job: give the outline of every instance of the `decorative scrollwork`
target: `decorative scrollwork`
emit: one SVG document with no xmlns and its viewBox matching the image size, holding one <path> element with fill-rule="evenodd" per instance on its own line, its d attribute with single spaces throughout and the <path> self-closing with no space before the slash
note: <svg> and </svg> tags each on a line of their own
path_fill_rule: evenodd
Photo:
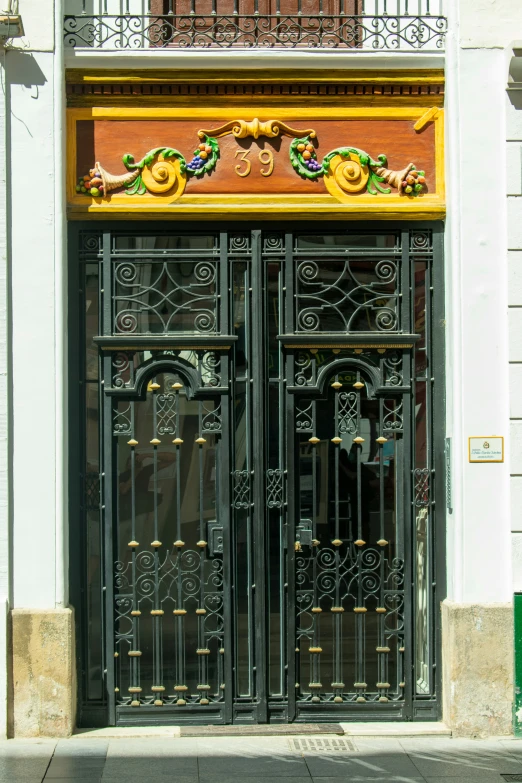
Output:
<svg viewBox="0 0 522 783">
<path fill-rule="evenodd" d="M 114 354 L 112 360 L 113 373 L 112 378 L 112 384 L 113 388 L 123 388 L 129 384 L 130 378 L 131 357 L 128 353 L 119 352 Z"/>
<path fill-rule="evenodd" d="M 139 628 L 135 624 L 135 615 L 148 614 L 155 606 L 156 620 L 162 624 L 163 633 L 172 633 L 172 608 L 180 619 L 198 608 L 204 610 L 199 619 L 199 633 L 202 647 L 207 649 L 214 640 L 214 654 L 218 656 L 218 649 L 223 647 L 224 631 L 223 602 L 223 562 L 221 556 L 215 556 L 203 564 L 204 554 L 190 549 L 175 548 L 164 552 L 143 550 L 115 563 L 114 576 L 115 598 L 115 645 L 121 657 L 121 651 L 136 649 L 140 636 Z M 134 697 L 144 704 L 152 704 L 156 695 L 149 696 L 138 687 Z M 223 694 L 219 688 L 219 681 L 214 674 L 212 701 L 223 701 Z M 138 684 L 132 673 L 124 668 L 118 671 L 130 686 Z M 194 686 L 185 698 L 196 704 L 200 700 L 201 694 Z M 117 694 L 117 704 L 126 704 L 128 699 L 125 693 Z M 173 704 L 177 697 L 164 695 L 165 702 Z M 178 624 L 175 633 L 183 633 Z M 163 674 L 156 670 L 156 677 Z M 177 660 L 178 672 L 181 663 Z M 146 665 L 152 665 L 150 659 Z M 203 679 L 203 683 L 211 681 Z"/>
<path fill-rule="evenodd" d="M 296 637 L 301 655 L 306 652 L 307 645 L 311 648 L 317 644 L 316 639 L 319 632 L 318 615 L 314 613 L 314 608 L 335 612 L 334 617 L 341 617 L 341 612 L 357 611 L 361 623 L 365 623 L 366 613 L 378 607 L 381 644 L 385 650 L 402 643 L 404 628 L 404 562 L 399 558 L 391 558 L 385 550 L 369 547 L 361 549 L 349 541 L 334 549 L 327 547 L 310 547 L 296 557 L 297 611 Z M 311 690 L 316 701 L 332 701 L 334 694 L 329 685 L 320 686 L 317 691 L 312 685 Z M 363 685 L 365 701 L 378 701 L 379 689 L 369 681 Z M 343 683 L 342 690 L 344 700 L 356 700 L 358 688 Z M 307 686 L 300 686 L 298 701 L 310 700 L 310 692 Z M 357 623 L 354 628 L 356 637 L 365 648 L 364 631 Z M 366 647 L 364 657 L 366 665 L 379 653 Z M 393 694 L 390 688 L 389 697 L 398 700 L 403 697 L 400 690 L 396 685 Z M 379 663 L 375 665 L 387 667 L 388 663 Z M 342 640 L 334 633 L 334 639 Z M 320 672 L 317 667 L 315 677 Z"/>
<path fill-rule="evenodd" d="M 199 130 L 197 135 L 201 138 L 208 136 L 216 138 L 222 137 L 231 134 L 238 138 L 246 138 L 250 136 L 256 139 L 262 136 L 273 138 L 281 135 L 294 136 L 298 136 L 304 134 L 313 138 L 317 135 L 313 129 L 294 129 L 283 122 L 279 120 L 270 120 L 261 122 L 257 117 L 250 121 L 238 120 L 228 122 L 218 128 L 206 130 Z"/>
<path fill-rule="evenodd" d="M 113 425 L 113 434 L 118 436 L 131 434 L 131 402 L 119 401 L 114 408 Z"/>
<path fill-rule="evenodd" d="M 233 506 L 237 509 L 245 509 L 250 507 L 250 472 L 247 470 L 236 470 L 232 472 L 233 484 Z"/>
<path fill-rule="evenodd" d="M 221 402 L 217 405 L 212 401 L 202 403 L 202 420 L 201 427 L 202 433 L 216 433 L 221 432 L 222 423 L 221 420 Z"/>
<path fill-rule="evenodd" d="M 432 251 L 432 232 L 429 230 L 421 231 L 415 230 L 410 232 L 410 251 L 414 253 L 419 252 L 423 253 Z"/>
<path fill-rule="evenodd" d="M 338 412 L 338 433 L 355 435 L 358 430 L 358 395 L 354 392 L 340 392 L 338 396 L 339 403 Z"/>
<path fill-rule="evenodd" d="M 390 258 L 383 260 L 379 259 L 365 260 L 364 264 L 348 259 L 339 262 L 335 261 L 320 273 L 317 262 L 310 260 L 304 260 L 297 266 L 297 293 L 296 298 L 298 330 L 309 332 L 316 331 L 345 332 L 361 330 L 396 331 L 398 324 L 397 301 L 397 266 L 395 261 Z"/>
<path fill-rule="evenodd" d="M 80 232 L 80 253 L 100 255 L 102 251 L 101 245 L 102 241 L 102 238 L 101 234 L 96 234 L 84 232 Z"/>
<path fill-rule="evenodd" d="M 222 10 L 219 0 L 215 15 L 196 13 L 189 15 L 172 14 L 78 15 L 66 15 L 64 21 L 64 40 L 66 46 L 129 49 L 175 47 L 186 48 L 230 48 L 240 46 L 246 48 L 288 48 L 303 47 L 311 49 L 354 48 L 371 51 L 422 50 L 443 50 L 447 23 L 446 17 L 431 14 L 411 15 L 406 13 L 378 15 L 335 15 L 324 13 L 318 2 L 310 12 L 300 16 L 283 14 L 266 15 L 230 14 L 228 7 Z"/>
<path fill-rule="evenodd" d="M 403 404 L 402 400 L 390 399 L 383 401 L 383 432 L 402 432 L 403 428 Z"/>
<path fill-rule="evenodd" d="M 296 432 L 313 432 L 314 418 L 314 402 L 307 400 L 299 400 L 296 405 L 295 422 Z"/>
<path fill-rule="evenodd" d="M 177 435 L 177 416 L 178 396 L 171 391 L 157 394 L 156 424 L 158 435 Z"/>
<path fill-rule="evenodd" d="M 229 239 L 229 253 L 235 253 L 250 254 L 251 250 L 251 238 L 250 234 L 232 234 Z"/>
<path fill-rule="evenodd" d="M 267 504 L 268 508 L 283 508 L 283 471 L 280 469 L 268 469 L 266 473 L 267 481 L 267 486 L 266 490 L 267 498 Z"/>
<path fill-rule="evenodd" d="M 390 386 L 400 386 L 403 384 L 402 363 L 402 353 L 394 350 L 388 353 L 382 361 L 382 379 L 383 385 Z"/>
<path fill-rule="evenodd" d="M 214 387 L 218 387 L 221 381 L 220 370 L 220 358 L 217 352 L 212 351 L 204 353 L 201 359 L 200 371 L 201 383 L 202 386 Z"/>
<path fill-rule="evenodd" d="M 164 333 L 186 331 L 213 333 L 217 327 L 217 270 L 214 262 L 208 261 L 194 263 L 169 261 L 161 262 L 145 262 L 123 261 L 114 265 L 114 329 L 116 333 Z"/>
<path fill-rule="evenodd" d="M 415 487 L 414 491 L 415 503 L 415 507 L 425 507 L 429 506 L 430 482 L 430 470 L 426 467 L 421 469 L 414 469 L 414 475 Z"/>
<path fill-rule="evenodd" d="M 308 352 L 301 351 L 303 352 L 298 352 L 295 358 L 295 384 L 298 386 L 304 386 L 312 384 L 315 382 L 315 364 L 312 355 Z"/>
<path fill-rule="evenodd" d="M 282 234 L 265 234 L 263 241 L 263 253 L 279 253 L 283 252 L 284 248 L 284 238 Z"/>
</svg>

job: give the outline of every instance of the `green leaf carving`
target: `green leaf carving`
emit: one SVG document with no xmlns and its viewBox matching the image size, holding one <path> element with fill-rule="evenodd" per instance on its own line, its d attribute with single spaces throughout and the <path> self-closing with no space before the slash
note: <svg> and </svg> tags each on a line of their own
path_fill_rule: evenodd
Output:
<svg viewBox="0 0 522 783">
<path fill-rule="evenodd" d="M 310 143 L 310 136 L 300 138 L 296 138 L 291 142 L 289 151 L 291 164 L 298 174 L 303 177 L 312 180 L 316 180 L 325 173 L 324 160 L 320 170 L 315 171 L 311 171 L 306 165 L 303 157 L 297 148 L 299 144 L 306 144 Z"/>
<path fill-rule="evenodd" d="M 158 154 L 163 153 L 163 159 L 174 157 L 180 160 L 182 164 L 182 171 L 184 171 L 185 159 L 183 155 L 176 149 L 168 147 L 158 147 L 148 152 L 141 161 L 135 163 L 133 154 L 128 153 L 123 156 L 123 163 L 129 171 L 137 169 L 142 170 L 145 165 L 149 165 Z"/>
<path fill-rule="evenodd" d="M 143 195 L 146 193 L 146 189 L 143 183 L 141 173 L 134 181 L 131 185 L 125 192 L 128 195 Z"/>
</svg>

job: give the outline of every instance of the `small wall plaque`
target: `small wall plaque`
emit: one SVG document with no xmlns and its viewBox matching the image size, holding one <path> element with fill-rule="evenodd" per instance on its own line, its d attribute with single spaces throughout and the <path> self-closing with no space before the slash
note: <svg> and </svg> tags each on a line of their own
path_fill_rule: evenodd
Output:
<svg viewBox="0 0 522 783">
<path fill-rule="evenodd" d="M 504 462 L 504 438 L 501 436 L 478 436 L 476 437 L 469 437 L 469 462 Z"/>
</svg>

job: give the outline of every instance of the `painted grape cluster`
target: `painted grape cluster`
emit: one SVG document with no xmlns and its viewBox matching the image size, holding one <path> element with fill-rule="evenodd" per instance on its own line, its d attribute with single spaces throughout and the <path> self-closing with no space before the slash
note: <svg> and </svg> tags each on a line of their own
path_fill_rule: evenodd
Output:
<svg viewBox="0 0 522 783">
<path fill-rule="evenodd" d="M 315 148 L 310 142 L 306 143 L 302 141 L 296 145 L 296 149 L 300 155 L 303 161 L 303 165 L 311 172 L 316 175 L 322 172 L 322 164 L 317 159 Z"/>
<path fill-rule="evenodd" d="M 212 153 L 212 147 L 209 145 L 204 143 L 199 145 L 198 149 L 194 151 L 194 156 L 192 160 L 187 164 L 187 170 L 196 173 L 205 166 L 205 162 Z"/>
</svg>

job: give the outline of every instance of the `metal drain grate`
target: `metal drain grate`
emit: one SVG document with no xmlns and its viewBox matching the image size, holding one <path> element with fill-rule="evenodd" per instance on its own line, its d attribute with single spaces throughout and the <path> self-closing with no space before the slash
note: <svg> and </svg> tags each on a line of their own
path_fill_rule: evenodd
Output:
<svg viewBox="0 0 522 783">
<path fill-rule="evenodd" d="M 351 740 L 343 738 L 293 738 L 287 740 L 291 750 L 302 752 L 319 752 L 324 753 L 351 752 L 355 752 L 355 746 Z"/>
<path fill-rule="evenodd" d="M 503 779 L 503 780 L 509 782 L 522 781 L 522 773 L 518 773 L 520 774 L 500 774 Z"/>
</svg>

